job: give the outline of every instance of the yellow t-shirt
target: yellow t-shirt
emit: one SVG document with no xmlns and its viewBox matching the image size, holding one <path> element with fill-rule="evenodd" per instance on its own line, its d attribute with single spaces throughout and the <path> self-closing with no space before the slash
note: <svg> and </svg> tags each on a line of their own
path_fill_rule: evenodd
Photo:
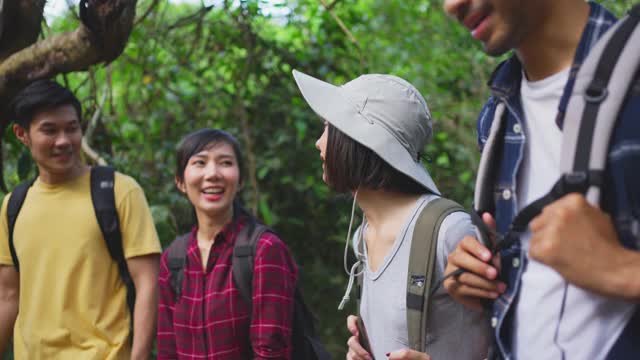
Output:
<svg viewBox="0 0 640 360">
<path fill-rule="evenodd" d="M 118 268 L 110 256 L 95 216 L 90 193 L 90 171 L 84 175 L 67 183 L 53 186 L 37 180 L 29 191 L 15 224 L 14 242 L 20 265 L 20 285 L 19 312 L 14 329 L 14 353 L 16 359 L 130 359 L 130 317 L 126 301 L 126 289 L 119 277 Z M 121 229 L 125 258 L 160 253 L 161 248 L 151 215 L 142 188 L 130 177 L 116 172 L 115 179 L 115 196 Z M 9 196 L 5 196 L 0 213 L 0 264 L 13 265 L 8 244 L 7 205 Z"/>
</svg>

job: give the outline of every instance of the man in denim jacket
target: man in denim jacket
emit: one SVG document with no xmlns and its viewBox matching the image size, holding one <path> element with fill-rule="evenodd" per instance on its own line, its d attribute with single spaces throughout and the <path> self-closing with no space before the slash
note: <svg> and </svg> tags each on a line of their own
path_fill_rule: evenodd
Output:
<svg viewBox="0 0 640 360">
<path fill-rule="evenodd" d="M 566 195 L 545 208 L 529 225 L 529 230 L 512 246 L 493 259 L 489 250 L 473 237 L 466 237 L 449 257 L 446 273 L 462 268 L 470 271 L 445 282 L 445 286 L 451 295 L 463 304 L 480 309 L 483 299 L 495 299 L 491 320 L 497 340 L 495 351 L 500 358 L 511 359 L 638 359 L 640 355 L 640 213 L 640 75 L 628 74 L 635 77 L 630 96 L 625 100 L 611 138 L 602 196 L 602 209 L 591 206 L 581 194 Z M 515 53 L 497 68 L 490 82 L 492 93 L 477 122 L 481 149 L 487 140 L 497 105 L 504 102 L 506 128 L 494 187 L 495 213 L 483 215 L 483 220 L 503 235 L 519 210 L 549 191 L 559 176 L 560 149 L 563 119 L 577 70 L 599 37 L 616 21 L 615 17 L 598 4 L 574 0 L 445 0 L 445 10 L 470 30 L 472 36 L 481 42 L 487 55 L 497 56 L 513 49 Z"/>
</svg>

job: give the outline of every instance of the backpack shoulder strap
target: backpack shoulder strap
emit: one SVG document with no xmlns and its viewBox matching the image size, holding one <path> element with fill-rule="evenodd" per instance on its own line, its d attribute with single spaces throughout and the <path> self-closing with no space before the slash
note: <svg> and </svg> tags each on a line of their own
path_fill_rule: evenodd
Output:
<svg viewBox="0 0 640 360">
<path fill-rule="evenodd" d="M 186 233 L 177 237 L 170 245 L 167 250 L 167 263 L 170 273 L 170 285 L 175 295 L 176 303 L 181 296 L 183 279 L 184 279 L 184 270 L 186 263 L 188 244 L 190 233 Z"/>
<path fill-rule="evenodd" d="M 235 284 L 249 308 L 249 313 L 252 314 L 252 304 L 253 276 L 254 266 L 257 244 L 263 233 L 267 231 L 272 231 L 268 227 L 255 221 L 255 219 L 250 219 L 237 236 L 234 245 L 232 260 L 232 267 L 233 279 Z"/>
<path fill-rule="evenodd" d="M 610 139 L 622 106 L 634 82 L 640 74 L 640 32 L 640 3 L 630 10 L 628 15 L 610 28 L 598 41 L 592 49 L 577 74 L 573 91 L 568 104 L 563 130 L 560 166 L 561 176 L 548 193 L 528 205 L 517 214 L 509 227 L 516 232 L 525 231 L 530 221 L 542 211 L 544 207 L 569 193 L 583 193 L 591 204 L 600 206 L 601 189 L 604 184 L 604 172 L 608 155 Z"/>
<path fill-rule="evenodd" d="M 129 272 L 124 253 L 118 215 L 115 200 L 114 186 L 115 176 L 115 172 L 114 168 L 105 166 L 96 166 L 91 169 L 90 179 L 91 195 L 96 218 L 107 246 L 110 256 L 117 264 L 120 276 L 127 290 L 127 303 L 132 316 L 135 302 L 135 288 Z"/>
<path fill-rule="evenodd" d="M 494 193 L 494 188 L 498 171 L 497 167 L 500 162 L 498 157 L 501 156 L 504 143 L 504 134 L 506 126 L 505 113 L 506 106 L 501 100 L 496 106 L 493 120 L 491 126 L 489 135 L 482 152 L 477 175 L 476 180 L 474 196 L 474 209 L 481 213 L 485 212 L 494 213 L 495 204 Z"/>
<path fill-rule="evenodd" d="M 560 169 L 562 173 L 571 176 L 574 181 L 580 180 L 590 187 L 587 193 L 587 198 L 592 204 L 600 203 L 600 188 L 602 184 L 602 173 L 605 169 L 610 139 L 620 111 L 630 89 L 640 70 L 640 41 L 640 3 L 631 9 L 628 15 L 619 21 L 601 37 L 597 44 L 593 47 L 577 74 L 575 86 L 568 105 L 563 130 L 563 139 L 561 165 Z"/>
<path fill-rule="evenodd" d="M 15 249 L 13 233 L 17 217 L 26 198 L 28 190 L 32 185 L 34 181 L 24 182 L 19 185 L 12 191 L 7 206 L 8 239 L 10 252 L 15 268 L 19 273 L 19 260 Z"/>
<path fill-rule="evenodd" d="M 436 245 L 441 224 L 447 216 L 454 212 L 465 211 L 462 206 L 451 200 L 443 198 L 436 198 L 428 203 L 422 210 L 417 220 L 412 237 L 407 283 L 406 303 L 407 307 L 407 323 L 409 344 L 412 349 L 425 352 L 426 348 L 427 324 L 429 312 L 429 290 L 433 282 L 436 259 Z"/>
</svg>

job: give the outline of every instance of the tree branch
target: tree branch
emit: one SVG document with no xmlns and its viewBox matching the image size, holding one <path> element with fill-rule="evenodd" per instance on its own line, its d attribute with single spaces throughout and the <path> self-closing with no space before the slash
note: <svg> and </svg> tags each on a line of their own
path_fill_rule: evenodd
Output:
<svg viewBox="0 0 640 360">
<path fill-rule="evenodd" d="M 247 51 L 247 55 L 240 74 L 236 83 L 236 90 L 234 102 L 234 110 L 240 121 L 240 125 L 247 155 L 248 180 L 253 192 L 251 199 L 250 207 L 254 214 L 258 215 L 258 208 L 260 193 L 259 185 L 257 179 L 257 160 L 254 151 L 254 140 L 251 134 L 251 127 L 249 121 L 249 117 L 243 101 L 246 98 L 245 91 L 251 70 L 254 67 L 256 40 L 250 24 L 243 17 L 248 15 L 244 14 L 234 20 L 243 33 Z"/>
<path fill-rule="evenodd" d="M 145 20 L 158 5 L 159 5 L 160 1 L 161 0 L 153 0 L 152 4 L 150 5 L 142 16 L 135 20 L 135 22 L 134 27 Z"/>
<path fill-rule="evenodd" d="M 45 0 L 5 0 L 2 4 L 2 27 L 4 31 L 0 34 L 0 62 L 7 58 L 12 54 L 32 44 L 36 41 L 41 30 L 40 26 L 43 16 Z"/>
<path fill-rule="evenodd" d="M 132 30 L 137 0 L 80 0 L 80 18 L 82 23 L 76 30 L 51 37 L 35 43 L 40 32 L 40 25 L 46 0 L 13 0 L 2 3 L 3 29 L 11 29 L 11 37 L 5 30 L 0 39 L 0 133 L 3 133 L 9 122 L 7 115 L 7 106 L 13 96 L 28 83 L 37 79 L 53 77 L 58 74 L 85 70 L 94 64 L 111 62 L 122 53 Z M 0 187 L 4 187 L 3 177 L 0 169 Z"/>
<path fill-rule="evenodd" d="M 93 160 L 96 164 L 101 165 L 107 165 L 107 163 L 105 159 L 99 155 L 96 151 L 91 148 L 86 139 L 87 138 L 83 138 L 82 141 L 81 145 L 82 149 L 87 156 Z"/>
<path fill-rule="evenodd" d="M 4 20 L 6 12 L 5 8 L 5 4 L 4 0 L 0 0 L 0 38 L 2 38 L 2 34 L 4 29 Z"/>
<path fill-rule="evenodd" d="M 320 0 L 320 2 L 334 19 L 338 25 L 347 36 L 352 43 L 357 47 L 360 48 L 358 40 L 355 37 L 340 18 L 335 12 L 333 8 L 338 1 L 339 0 L 334 0 L 331 4 L 327 4 L 326 0 Z"/>
<path fill-rule="evenodd" d="M 340 0 L 334 0 L 332 3 L 327 6 L 326 7 L 327 10 L 331 10 L 339 1 Z"/>
<path fill-rule="evenodd" d="M 102 109 L 106 101 L 108 94 L 108 90 L 105 85 L 105 89 L 103 93 L 100 101 L 96 103 L 96 108 L 94 113 L 88 123 L 83 137 L 89 143 L 93 134 L 96 125 L 102 114 Z"/>
<path fill-rule="evenodd" d="M 94 16 L 91 30 L 84 24 L 74 31 L 51 37 L 30 46 L 15 53 L 0 64 L 0 103 L 5 104 L 20 89 L 29 82 L 41 78 L 48 78 L 60 73 L 85 70 L 90 66 L 102 62 L 108 63 L 116 58 L 123 51 L 132 28 L 136 0 L 114 0 L 110 1 L 94 0 L 87 0 L 91 4 L 95 3 L 91 9 Z"/>
<path fill-rule="evenodd" d="M 186 16 L 177 20 L 174 24 L 168 26 L 167 30 L 170 31 L 176 28 L 182 27 L 190 24 L 195 21 L 202 21 L 205 15 L 214 8 L 214 5 L 210 5 L 208 6 L 204 6 L 194 13 Z"/>
</svg>

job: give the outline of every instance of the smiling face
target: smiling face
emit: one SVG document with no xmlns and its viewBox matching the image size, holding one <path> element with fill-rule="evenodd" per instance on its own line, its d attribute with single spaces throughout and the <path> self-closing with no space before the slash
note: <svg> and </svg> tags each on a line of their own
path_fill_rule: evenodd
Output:
<svg viewBox="0 0 640 360">
<path fill-rule="evenodd" d="M 493 56 L 499 56 L 512 49 L 520 47 L 535 27 L 533 19 L 541 17 L 544 0 L 445 0 L 444 8 L 447 13 L 456 19 L 471 32 L 472 37 L 482 42 L 486 53 Z"/>
<path fill-rule="evenodd" d="M 48 179 L 65 180 L 73 177 L 77 172 L 81 172 L 83 167 L 80 155 L 81 150 L 82 134 L 78 113 L 72 105 L 64 105 L 53 109 L 39 112 L 34 115 L 27 129 L 17 124 L 13 126 L 14 133 L 22 143 L 28 147 L 34 160 L 38 166 L 41 176 Z"/>
<path fill-rule="evenodd" d="M 176 184 L 179 190 L 186 194 L 195 209 L 198 219 L 204 217 L 212 219 L 225 219 L 230 218 L 233 212 L 233 202 L 240 186 L 240 170 L 237 157 L 231 144 L 223 141 L 219 141 L 206 147 L 201 151 L 194 154 L 189 158 L 185 166 L 182 179 L 176 178 Z"/>
</svg>

